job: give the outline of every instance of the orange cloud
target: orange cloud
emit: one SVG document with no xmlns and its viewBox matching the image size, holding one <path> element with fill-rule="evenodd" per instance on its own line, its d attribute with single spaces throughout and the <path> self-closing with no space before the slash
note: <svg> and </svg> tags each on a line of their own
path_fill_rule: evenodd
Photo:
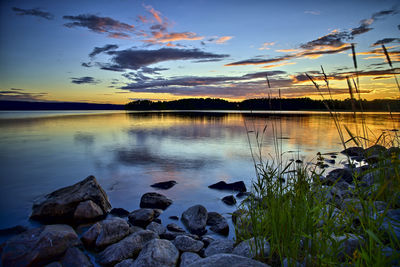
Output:
<svg viewBox="0 0 400 267">
<path fill-rule="evenodd" d="M 169 43 L 174 41 L 187 40 L 191 41 L 196 40 L 201 40 L 205 37 L 199 36 L 195 33 L 191 32 L 173 33 L 153 32 L 153 38 L 143 41 L 150 43 Z"/>
<path fill-rule="evenodd" d="M 274 51 L 278 52 L 297 52 L 301 50 L 298 49 L 281 49 L 277 50 Z"/>
<path fill-rule="evenodd" d="M 148 10 L 146 11 L 150 12 L 158 23 L 161 24 L 163 23 L 163 21 L 161 17 L 161 13 L 153 8 L 152 6 L 148 5 L 149 6 L 144 5 L 144 7 Z"/>
<path fill-rule="evenodd" d="M 272 46 L 276 43 L 274 42 L 267 42 L 263 43 L 262 47 L 259 48 L 259 50 L 267 50 L 271 48 L 268 46 Z"/>
<path fill-rule="evenodd" d="M 223 37 L 219 37 L 215 42 L 218 44 L 222 44 L 233 38 L 232 36 L 221 36 Z"/>
<path fill-rule="evenodd" d="M 264 66 L 262 68 L 268 69 L 271 68 L 283 66 L 288 65 L 292 65 L 297 63 L 293 62 L 286 62 L 284 63 L 276 64 Z"/>
</svg>

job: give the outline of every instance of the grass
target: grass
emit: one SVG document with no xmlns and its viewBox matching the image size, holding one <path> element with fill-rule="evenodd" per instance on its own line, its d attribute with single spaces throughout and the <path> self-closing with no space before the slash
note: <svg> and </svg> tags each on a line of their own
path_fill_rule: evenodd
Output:
<svg viewBox="0 0 400 267">
<path fill-rule="evenodd" d="M 338 190 L 343 184 L 339 178 L 333 185 L 327 186 L 322 184 L 321 178 L 324 173 L 314 165 L 307 165 L 299 161 L 284 161 L 281 140 L 282 130 L 278 119 L 274 121 L 259 133 L 254 126 L 245 122 L 245 126 L 248 133 L 248 140 L 256 172 L 256 178 L 253 183 L 252 193 L 240 206 L 241 214 L 236 215 L 236 237 L 237 241 L 255 238 L 252 246 L 257 258 L 273 266 L 280 266 L 287 258 L 290 266 L 296 266 L 296 262 L 303 263 L 307 266 L 391 266 L 394 260 L 400 261 L 399 253 L 387 253 L 389 249 L 400 250 L 400 241 L 396 237 L 390 223 L 387 231 L 382 229 L 387 223 L 387 213 L 394 208 L 400 208 L 400 162 L 398 153 L 400 138 L 396 131 L 383 132 L 378 136 L 370 131 L 366 124 L 360 91 L 355 48 L 352 44 L 353 60 L 355 77 L 348 77 L 347 82 L 353 109 L 353 120 L 358 126 L 354 132 L 340 122 L 340 115 L 324 100 L 332 97 L 328 79 L 322 67 L 321 68 L 329 96 L 324 96 L 320 87 L 311 76 L 307 75 L 320 94 L 334 122 L 344 149 L 354 145 L 365 149 L 374 144 L 392 148 L 392 153 L 375 154 L 367 170 L 357 171 L 353 168 L 354 183 L 344 191 L 350 200 L 344 201 Z M 267 127 L 272 127 L 274 142 L 274 159 L 264 162 L 262 155 L 262 139 Z M 366 186 L 362 181 L 365 176 L 374 177 L 374 184 Z M 263 254 L 265 241 L 270 243 L 270 251 L 268 255 Z M 389 55 L 383 45 L 388 64 L 393 68 Z M 253 148 L 250 133 L 255 135 Z M 248 130 L 252 126 L 254 130 Z"/>
</svg>

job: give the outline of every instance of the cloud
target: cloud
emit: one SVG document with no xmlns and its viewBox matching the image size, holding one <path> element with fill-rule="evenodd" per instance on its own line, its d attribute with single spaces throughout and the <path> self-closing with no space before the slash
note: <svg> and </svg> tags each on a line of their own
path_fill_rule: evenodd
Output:
<svg viewBox="0 0 400 267">
<path fill-rule="evenodd" d="M 0 90 L 0 100 L 24 101 L 43 101 L 42 97 L 43 97 L 49 94 L 44 92 L 38 93 L 34 93 L 28 92 L 27 93 L 25 89 L 11 88 L 8 90 Z"/>
<path fill-rule="evenodd" d="M 264 43 L 263 43 L 262 47 L 259 48 L 259 50 L 269 50 L 271 45 L 272 46 L 276 43 L 274 42 L 266 42 Z"/>
<path fill-rule="evenodd" d="M 317 15 L 319 15 L 322 13 L 320 11 L 308 10 L 303 12 L 306 14 Z"/>
<path fill-rule="evenodd" d="M 96 84 L 100 82 L 100 81 L 97 80 L 92 77 L 86 76 L 84 77 L 77 78 L 73 77 L 69 79 L 73 80 L 70 82 L 77 84 Z"/>
<path fill-rule="evenodd" d="M 31 16 L 35 16 L 43 18 L 48 20 L 52 20 L 54 19 L 54 15 L 48 12 L 46 12 L 36 8 L 34 9 L 23 9 L 15 7 L 13 7 L 12 10 L 16 12 L 17 15 L 24 16 L 26 15 Z"/>
<path fill-rule="evenodd" d="M 221 37 L 220 37 L 216 40 L 215 41 L 216 44 L 222 44 L 232 39 L 234 37 L 232 36 L 223 36 Z"/>
<path fill-rule="evenodd" d="M 155 31 L 157 32 L 152 32 L 152 38 L 144 40 L 144 42 L 156 44 L 159 43 L 167 43 L 175 41 L 187 40 L 192 41 L 197 40 L 201 40 L 205 37 L 199 36 L 193 32 L 185 32 L 179 33 L 175 32 L 171 33 L 164 33 L 161 31 Z"/>
<path fill-rule="evenodd" d="M 383 44 L 391 43 L 396 42 L 396 43 L 400 43 L 400 38 L 383 38 L 385 39 L 381 39 L 375 42 L 372 46 L 375 46 Z"/>
<path fill-rule="evenodd" d="M 75 16 L 63 16 L 63 19 L 75 21 L 73 22 L 64 24 L 65 26 L 70 28 L 77 27 L 82 27 L 87 28 L 92 31 L 98 33 L 108 33 L 108 37 L 113 38 L 129 38 L 128 32 L 132 32 L 134 29 L 134 25 L 131 25 L 124 23 L 118 21 L 108 17 L 100 17 L 95 15 L 87 14 Z"/>
<path fill-rule="evenodd" d="M 148 5 L 149 6 L 143 5 L 146 9 L 147 11 L 151 13 L 156 21 L 160 24 L 164 23 L 163 22 L 163 19 L 161 17 L 161 13 L 153 8 L 152 6 Z"/>
<path fill-rule="evenodd" d="M 297 63 L 293 62 L 285 62 L 283 63 L 275 64 L 263 66 L 262 68 L 268 69 L 271 68 L 279 67 L 287 65 L 292 65 Z"/>
<path fill-rule="evenodd" d="M 93 58 L 95 56 L 99 54 L 107 51 L 112 50 L 118 49 L 118 45 L 111 44 L 107 44 L 109 45 L 106 45 L 102 47 L 95 47 L 91 53 L 90 52 L 89 57 Z"/>
</svg>

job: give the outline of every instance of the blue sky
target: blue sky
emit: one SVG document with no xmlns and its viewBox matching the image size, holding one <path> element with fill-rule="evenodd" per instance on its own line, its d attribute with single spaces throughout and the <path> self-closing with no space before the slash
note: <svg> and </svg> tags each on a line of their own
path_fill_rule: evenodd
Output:
<svg viewBox="0 0 400 267">
<path fill-rule="evenodd" d="M 324 90 L 320 66 L 322 65 L 328 75 L 333 96 L 340 99 L 348 97 L 346 77 L 355 77 L 350 44 L 354 43 L 357 56 L 361 97 L 367 99 L 400 97 L 391 71 L 380 44 L 387 46 L 396 73 L 400 54 L 400 6 L 397 1 L 222 1 L 144 1 L 122 0 L 77 1 L 3 0 L 0 5 L 0 99 L 19 100 L 72 101 L 123 104 L 135 99 L 167 100 L 191 97 L 216 97 L 232 100 L 261 97 L 271 94 L 275 97 L 279 88 L 283 97 L 304 97 L 319 98 L 319 94 L 305 76 L 306 72 L 313 76 Z M 270 81 L 271 89 L 266 87 L 266 74 Z"/>
</svg>

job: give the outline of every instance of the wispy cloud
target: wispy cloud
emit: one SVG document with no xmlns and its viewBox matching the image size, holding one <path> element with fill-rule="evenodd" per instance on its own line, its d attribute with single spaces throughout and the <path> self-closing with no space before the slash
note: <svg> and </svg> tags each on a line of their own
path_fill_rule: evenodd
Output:
<svg viewBox="0 0 400 267">
<path fill-rule="evenodd" d="M 41 10 L 37 8 L 33 9 L 23 9 L 15 7 L 13 7 L 12 10 L 16 12 L 17 15 L 24 16 L 35 16 L 40 17 L 45 19 L 50 20 L 54 19 L 54 15 L 48 12 L 44 11 Z"/>
<path fill-rule="evenodd" d="M 8 90 L 0 90 L 0 100 L 11 100 L 18 101 L 16 100 L 23 101 L 35 101 L 44 100 L 41 98 L 49 94 L 44 92 L 38 93 L 32 92 L 28 92 L 24 89 L 12 88 Z"/>
<path fill-rule="evenodd" d="M 266 42 L 258 49 L 261 50 L 269 50 L 271 46 L 275 45 L 275 42 Z"/>
<path fill-rule="evenodd" d="M 285 62 L 283 63 L 275 64 L 263 66 L 262 68 L 268 69 L 271 68 L 279 67 L 283 66 L 297 64 L 294 62 Z"/>
<path fill-rule="evenodd" d="M 93 58 L 94 57 L 99 54 L 107 51 L 112 50 L 118 49 L 118 45 L 111 44 L 107 44 L 109 45 L 106 45 L 102 47 L 95 47 L 91 53 L 90 52 L 89 57 Z"/>
<path fill-rule="evenodd" d="M 95 78 L 87 76 L 83 77 L 77 78 L 74 77 L 70 78 L 72 83 L 77 84 L 97 84 L 101 81 L 95 79 Z"/>
<path fill-rule="evenodd" d="M 306 14 L 317 15 L 319 15 L 322 13 L 320 11 L 314 10 L 308 10 L 303 12 Z"/>
<path fill-rule="evenodd" d="M 385 44 L 396 42 L 394 43 L 400 43 L 400 38 L 383 38 L 385 39 L 381 39 L 375 42 L 372 46 L 375 46 Z"/>
</svg>

